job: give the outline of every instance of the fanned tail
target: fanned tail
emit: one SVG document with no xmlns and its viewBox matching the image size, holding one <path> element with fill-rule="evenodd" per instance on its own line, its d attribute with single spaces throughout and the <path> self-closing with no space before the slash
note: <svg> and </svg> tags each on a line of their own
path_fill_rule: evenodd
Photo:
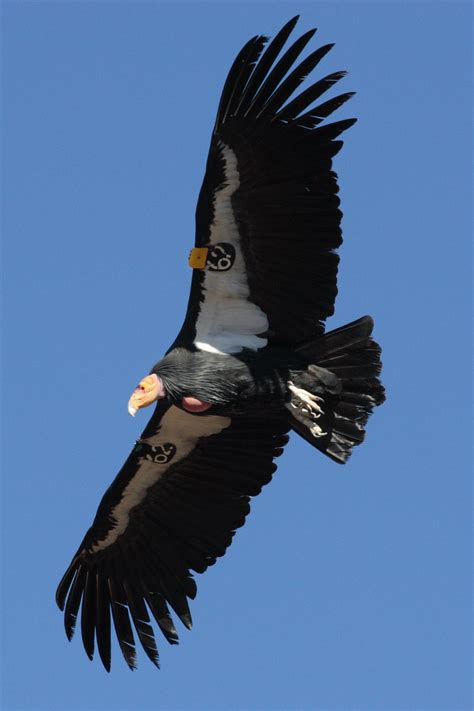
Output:
<svg viewBox="0 0 474 711">
<path fill-rule="evenodd" d="M 366 423 L 375 406 L 382 404 L 385 399 L 384 389 L 378 377 L 381 371 L 380 347 L 371 337 L 374 322 L 370 316 L 366 316 L 300 346 L 297 350 L 311 364 L 291 383 L 292 399 L 287 406 L 291 414 L 292 428 L 306 440 L 332 459 L 340 463 L 345 463 L 351 454 L 352 448 L 364 440 Z"/>
</svg>

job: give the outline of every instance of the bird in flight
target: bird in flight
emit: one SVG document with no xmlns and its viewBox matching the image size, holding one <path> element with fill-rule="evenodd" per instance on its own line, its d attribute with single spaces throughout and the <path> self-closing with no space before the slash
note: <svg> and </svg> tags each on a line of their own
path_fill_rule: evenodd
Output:
<svg viewBox="0 0 474 711">
<path fill-rule="evenodd" d="M 151 617 L 171 645 L 179 642 L 170 608 L 187 628 L 192 627 L 188 600 L 196 596 L 196 584 L 191 571 L 202 573 L 224 553 L 249 512 L 249 501 L 270 481 L 291 430 L 336 462 L 345 463 L 353 447 L 364 440 L 366 422 L 374 407 L 385 400 L 380 380 L 380 347 L 371 337 L 373 322 L 368 316 L 325 334 L 324 322 L 334 311 L 341 230 L 337 179 L 331 161 L 342 145 L 340 134 L 355 122 L 355 118 L 327 123 L 323 121 L 353 95 L 347 92 L 319 103 L 320 97 L 345 75 L 343 71 L 326 75 L 298 93 L 298 87 L 333 46 L 323 45 L 297 61 L 316 31 L 310 30 L 283 49 L 298 20 L 295 16 L 270 41 L 263 35 L 252 37 L 239 52 L 225 81 L 212 134 L 206 169 L 197 204 L 195 246 L 191 251 L 192 282 L 186 317 L 175 342 L 133 391 L 128 406 L 130 414 L 156 402 L 154 413 L 117 476 L 103 496 L 95 518 L 57 589 L 57 605 L 64 611 L 65 631 L 71 640 L 79 616 L 84 649 L 91 660 L 96 646 L 105 669 L 110 670 L 112 624 L 127 665 L 136 668 L 136 637 L 153 664 L 160 665 Z"/>
</svg>

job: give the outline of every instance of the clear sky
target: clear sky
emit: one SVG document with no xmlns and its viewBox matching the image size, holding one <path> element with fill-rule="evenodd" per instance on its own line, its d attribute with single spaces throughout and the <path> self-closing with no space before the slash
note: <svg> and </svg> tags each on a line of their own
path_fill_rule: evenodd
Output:
<svg viewBox="0 0 474 711">
<path fill-rule="evenodd" d="M 469 692 L 470 512 L 468 359 L 470 323 L 466 296 L 469 282 L 470 4 L 458 2 L 104 2 L 3 2 L 4 81 L 4 269 L 5 305 L 3 524 L 4 701 L 5 711 L 196 710 L 469 711 Z M 336 43 L 320 71 L 350 70 L 340 89 L 359 92 L 338 116 L 359 118 L 335 164 L 340 177 L 345 239 L 334 328 L 369 312 L 376 319 L 376 336 L 383 348 L 388 401 L 370 420 L 367 440 L 343 469 L 293 436 L 273 481 L 253 503 L 253 511 L 225 557 L 199 579 L 192 633 L 180 627 L 180 647 L 160 643 L 162 671 L 156 670 L 140 652 L 138 671 L 130 673 L 115 646 L 111 675 L 87 659 L 79 638 L 68 644 L 54 599 L 56 585 L 92 518 L 101 497 L 145 423 L 147 412 L 131 420 L 125 407 L 131 390 L 173 340 L 184 315 L 190 279 L 187 257 L 193 240 L 195 202 L 203 173 L 211 127 L 224 77 L 238 49 L 252 34 L 274 32 L 299 11 L 301 32 L 317 25 L 317 44 Z"/>
</svg>

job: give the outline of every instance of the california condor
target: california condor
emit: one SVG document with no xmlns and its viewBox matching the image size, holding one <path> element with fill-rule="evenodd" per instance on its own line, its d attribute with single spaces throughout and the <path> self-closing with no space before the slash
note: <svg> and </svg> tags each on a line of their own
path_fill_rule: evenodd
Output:
<svg viewBox="0 0 474 711">
<path fill-rule="evenodd" d="M 196 583 L 190 571 L 201 573 L 223 555 L 250 510 L 249 501 L 270 481 L 291 429 L 336 462 L 345 463 L 353 447 L 362 442 L 369 413 L 385 399 L 380 380 L 380 348 L 371 337 L 373 321 L 367 316 L 325 335 L 324 322 L 333 313 L 341 236 L 338 188 L 331 161 L 342 145 L 339 135 L 354 123 L 354 118 L 321 125 L 322 121 L 352 96 L 347 92 L 313 106 L 345 73 L 330 73 L 294 96 L 296 90 L 333 45 L 318 48 L 293 67 L 316 30 L 310 30 L 281 52 L 297 21 L 295 17 L 269 42 L 263 35 L 252 37 L 237 55 L 225 82 L 212 135 L 206 170 L 196 209 L 196 240 L 189 259 L 193 272 L 190 299 L 184 323 L 172 347 L 141 381 L 129 400 L 130 414 L 156 401 L 154 413 L 125 463 L 104 496 L 92 524 L 59 585 L 56 602 L 64 614 L 66 633 L 71 640 L 79 611 L 83 645 L 91 660 L 96 646 L 106 670 L 111 668 L 111 621 L 129 668 L 136 667 L 135 632 L 149 658 L 158 666 L 158 653 L 150 617 L 154 618 L 166 639 L 173 644 L 179 640 L 169 607 L 189 629 L 192 621 L 187 600 L 196 596 Z"/>
</svg>

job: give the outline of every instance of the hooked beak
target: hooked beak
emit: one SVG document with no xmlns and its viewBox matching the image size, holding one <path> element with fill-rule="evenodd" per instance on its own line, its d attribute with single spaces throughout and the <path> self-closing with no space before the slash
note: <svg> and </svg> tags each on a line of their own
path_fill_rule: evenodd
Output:
<svg viewBox="0 0 474 711">
<path fill-rule="evenodd" d="M 128 404 L 128 411 L 131 416 L 135 416 L 138 410 L 151 404 L 161 397 L 165 397 L 165 393 L 162 381 L 154 372 L 141 380 L 138 386 L 133 392 Z"/>
</svg>

